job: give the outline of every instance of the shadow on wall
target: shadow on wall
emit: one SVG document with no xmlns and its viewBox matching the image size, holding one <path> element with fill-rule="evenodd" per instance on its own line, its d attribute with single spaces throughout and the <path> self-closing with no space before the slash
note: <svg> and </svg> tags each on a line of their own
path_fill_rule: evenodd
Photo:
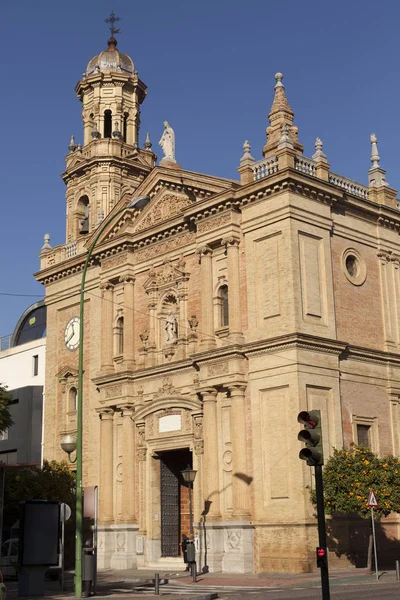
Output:
<svg viewBox="0 0 400 600">
<path fill-rule="evenodd" d="M 327 519 L 326 524 L 327 527 L 328 549 L 339 558 L 344 557 L 357 568 L 367 568 L 369 538 L 371 529 L 371 519 L 363 519 L 357 515 L 334 515 L 331 519 Z M 379 570 L 390 568 L 395 568 L 395 561 L 400 559 L 400 540 L 394 538 L 399 528 L 394 518 L 390 518 L 380 521 L 375 521 L 375 527 L 377 547 L 378 565 Z M 374 569 L 374 560 L 372 565 Z"/>
<path fill-rule="evenodd" d="M 211 498 L 216 495 L 220 495 L 233 484 L 229 484 L 221 490 L 216 490 L 210 494 L 208 499 L 204 501 L 204 506 L 199 524 L 199 560 L 198 569 L 199 573 L 209 573 L 209 567 L 207 561 L 208 544 L 206 527 L 207 517 L 212 504 Z M 247 474 L 236 472 L 233 476 L 245 482 L 249 487 L 253 481 L 253 477 L 247 475 Z"/>
</svg>

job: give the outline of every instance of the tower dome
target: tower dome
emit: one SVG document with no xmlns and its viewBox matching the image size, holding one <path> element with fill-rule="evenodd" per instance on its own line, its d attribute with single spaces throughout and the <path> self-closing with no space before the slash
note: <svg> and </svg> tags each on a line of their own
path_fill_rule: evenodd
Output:
<svg viewBox="0 0 400 600">
<path fill-rule="evenodd" d="M 126 54 L 121 53 L 117 49 L 117 41 L 114 37 L 110 37 L 108 41 L 108 48 L 91 59 L 88 64 L 86 71 L 86 77 L 96 72 L 123 71 L 132 74 L 134 73 L 134 64 L 131 58 Z"/>
</svg>

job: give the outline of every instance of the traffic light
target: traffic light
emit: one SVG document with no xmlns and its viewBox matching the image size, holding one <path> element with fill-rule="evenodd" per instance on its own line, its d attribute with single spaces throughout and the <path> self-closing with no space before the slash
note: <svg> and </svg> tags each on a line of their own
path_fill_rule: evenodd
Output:
<svg viewBox="0 0 400 600">
<path fill-rule="evenodd" d="M 322 547 L 317 547 L 316 549 L 317 567 L 320 568 L 326 567 L 327 565 L 326 549 Z"/>
<path fill-rule="evenodd" d="M 304 425 L 304 429 L 298 433 L 298 440 L 306 444 L 306 448 L 302 449 L 299 454 L 299 458 L 307 461 L 308 466 L 320 466 L 324 465 L 323 458 L 322 431 L 321 430 L 321 416 L 319 410 L 314 410 L 309 412 L 305 411 L 300 412 L 298 416 L 298 422 Z"/>
</svg>

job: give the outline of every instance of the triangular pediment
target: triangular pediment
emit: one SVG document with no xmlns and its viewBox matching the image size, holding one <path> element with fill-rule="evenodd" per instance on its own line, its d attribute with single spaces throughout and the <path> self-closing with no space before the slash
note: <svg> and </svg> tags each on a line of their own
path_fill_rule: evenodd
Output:
<svg viewBox="0 0 400 600">
<path fill-rule="evenodd" d="M 133 235 L 176 222 L 179 218 L 187 208 L 204 199 L 220 193 L 232 187 L 236 183 L 231 181 L 180 170 L 171 170 L 164 168 L 156 167 L 135 191 L 130 196 L 126 195 L 112 211 L 116 213 L 125 205 L 135 197 L 145 195 L 151 196 L 150 203 L 142 210 L 128 210 L 123 212 L 111 222 L 99 239 L 97 245 L 108 242 L 115 238 L 125 234 Z M 97 232 L 94 232 L 86 241 L 86 248 L 90 246 Z"/>
<path fill-rule="evenodd" d="M 68 160 L 68 164 L 67 165 L 68 171 L 72 170 L 81 164 L 86 163 L 87 163 L 87 160 L 81 153 L 77 152 Z"/>
</svg>

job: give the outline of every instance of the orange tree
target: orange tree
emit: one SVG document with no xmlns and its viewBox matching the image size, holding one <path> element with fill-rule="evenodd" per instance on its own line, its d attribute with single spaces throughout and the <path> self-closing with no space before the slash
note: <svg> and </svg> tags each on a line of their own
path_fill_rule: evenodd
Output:
<svg viewBox="0 0 400 600">
<path fill-rule="evenodd" d="M 370 450 L 361 446 L 352 445 L 348 450 L 340 450 L 334 449 L 334 453 L 326 462 L 323 472 L 325 511 L 328 515 L 339 514 L 355 514 L 365 519 L 371 519 L 371 510 L 368 504 L 368 499 L 371 488 L 374 492 L 378 505 L 374 510 L 375 518 L 379 519 L 393 512 L 400 513 L 400 487 L 399 483 L 400 471 L 400 462 L 398 458 L 390 455 L 380 458 Z M 371 566 L 372 546 L 372 539 L 370 534 L 368 553 L 368 566 Z M 315 491 L 311 497 L 315 504 Z"/>
</svg>

